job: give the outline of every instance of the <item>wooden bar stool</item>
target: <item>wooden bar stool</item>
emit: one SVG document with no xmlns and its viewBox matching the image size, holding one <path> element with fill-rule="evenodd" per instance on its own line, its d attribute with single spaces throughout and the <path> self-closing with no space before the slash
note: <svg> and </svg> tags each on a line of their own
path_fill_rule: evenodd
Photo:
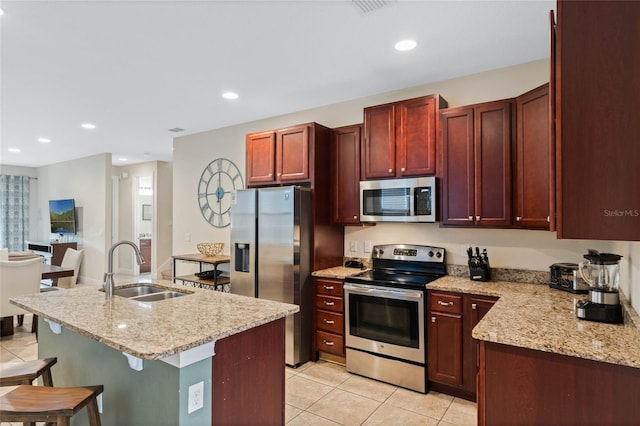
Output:
<svg viewBox="0 0 640 426">
<path fill-rule="evenodd" d="M 59 426 L 70 426 L 70 418 L 87 405 L 90 426 L 100 426 L 101 422 L 98 410 L 97 398 L 103 391 L 103 385 L 80 387 L 53 387 L 21 385 L 15 389 L 0 397 L 0 419 L 4 422 L 22 422 L 26 425 L 35 426 L 35 422 L 46 422 L 55 424 Z"/>
<path fill-rule="evenodd" d="M 33 381 L 42 375 L 44 386 L 53 386 L 51 372 L 51 367 L 57 363 L 57 357 L 52 357 L 41 360 L 37 360 L 14 363 L 7 363 L 0 368 L 0 386 L 32 385 Z"/>
</svg>

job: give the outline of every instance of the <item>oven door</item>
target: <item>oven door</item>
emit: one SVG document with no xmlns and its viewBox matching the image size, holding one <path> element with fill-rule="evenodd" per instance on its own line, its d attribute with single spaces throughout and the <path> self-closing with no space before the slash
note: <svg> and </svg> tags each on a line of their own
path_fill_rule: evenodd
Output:
<svg viewBox="0 0 640 426">
<path fill-rule="evenodd" d="M 424 316 L 424 292 L 420 290 L 411 290 L 351 283 L 347 281 L 343 287 L 345 293 L 346 315 L 345 329 L 346 333 L 345 341 L 346 347 L 423 364 L 426 362 L 425 349 Z"/>
</svg>

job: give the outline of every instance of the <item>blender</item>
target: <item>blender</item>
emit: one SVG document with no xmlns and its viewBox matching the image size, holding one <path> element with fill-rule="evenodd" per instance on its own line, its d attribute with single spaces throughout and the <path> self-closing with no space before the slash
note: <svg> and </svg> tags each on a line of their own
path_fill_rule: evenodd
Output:
<svg viewBox="0 0 640 426">
<path fill-rule="evenodd" d="M 575 304 L 577 318 L 593 321 L 618 324 L 623 322 L 622 308 L 619 301 L 619 290 L 620 260 L 622 256 L 610 253 L 600 253 L 595 250 L 589 249 L 587 254 L 583 256 L 587 260 L 579 263 L 579 272 L 586 283 L 590 286 L 588 299 L 580 300 Z"/>
</svg>

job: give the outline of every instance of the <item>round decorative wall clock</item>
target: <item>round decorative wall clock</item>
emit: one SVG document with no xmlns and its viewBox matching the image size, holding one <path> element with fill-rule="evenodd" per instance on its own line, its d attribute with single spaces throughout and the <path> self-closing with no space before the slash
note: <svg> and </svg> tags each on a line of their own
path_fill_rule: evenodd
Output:
<svg viewBox="0 0 640 426">
<path fill-rule="evenodd" d="M 230 213 L 232 193 L 234 190 L 243 189 L 244 185 L 243 179 L 240 171 L 236 165 L 231 161 L 225 158 L 217 158 L 209 163 L 204 169 L 200 178 L 198 185 L 198 201 L 201 213 L 205 220 L 214 227 L 223 228 L 230 225 Z"/>
</svg>

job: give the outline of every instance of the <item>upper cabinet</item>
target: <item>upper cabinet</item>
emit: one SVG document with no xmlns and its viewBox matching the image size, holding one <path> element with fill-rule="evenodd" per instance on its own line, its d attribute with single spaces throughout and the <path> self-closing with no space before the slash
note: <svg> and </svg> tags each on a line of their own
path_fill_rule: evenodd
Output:
<svg viewBox="0 0 640 426">
<path fill-rule="evenodd" d="M 505 227 L 512 226 L 512 185 L 511 148 L 513 127 L 512 122 L 513 101 L 511 99 L 448 109 L 442 112 L 443 165 L 442 225 Z"/>
<path fill-rule="evenodd" d="M 637 26 L 640 21 L 640 2 L 578 1 L 558 1 L 558 20 L 555 35 L 555 68 L 551 80 L 555 85 L 557 162 L 557 229 L 559 238 L 595 239 L 640 241 L 640 121 L 638 117 L 640 109 L 640 33 Z"/>
<path fill-rule="evenodd" d="M 332 222 L 336 224 L 359 224 L 359 204 L 360 196 L 359 192 L 360 172 L 360 149 L 362 129 L 362 124 L 333 129 L 333 134 L 331 147 L 332 157 L 331 161 L 332 171 Z"/>
<path fill-rule="evenodd" d="M 286 128 L 246 134 L 246 174 L 248 187 L 298 183 L 309 183 L 312 187 L 315 182 L 314 170 L 316 162 L 326 165 L 329 157 L 329 147 L 330 129 L 315 123 L 307 123 Z"/>
<path fill-rule="evenodd" d="M 436 173 L 436 141 L 439 109 L 447 107 L 447 102 L 438 95 L 431 95 L 377 106 L 369 107 L 364 109 L 364 137 L 361 149 L 361 174 L 362 180 L 428 175 Z"/>
<path fill-rule="evenodd" d="M 519 228 L 549 230 L 553 208 L 554 194 L 553 181 L 554 167 L 553 157 L 555 153 L 553 141 L 550 135 L 549 84 L 545 84 L 516 98 L 515 191 L 514 213 L 515 217 L 514 226 Z"/>
</svg>

